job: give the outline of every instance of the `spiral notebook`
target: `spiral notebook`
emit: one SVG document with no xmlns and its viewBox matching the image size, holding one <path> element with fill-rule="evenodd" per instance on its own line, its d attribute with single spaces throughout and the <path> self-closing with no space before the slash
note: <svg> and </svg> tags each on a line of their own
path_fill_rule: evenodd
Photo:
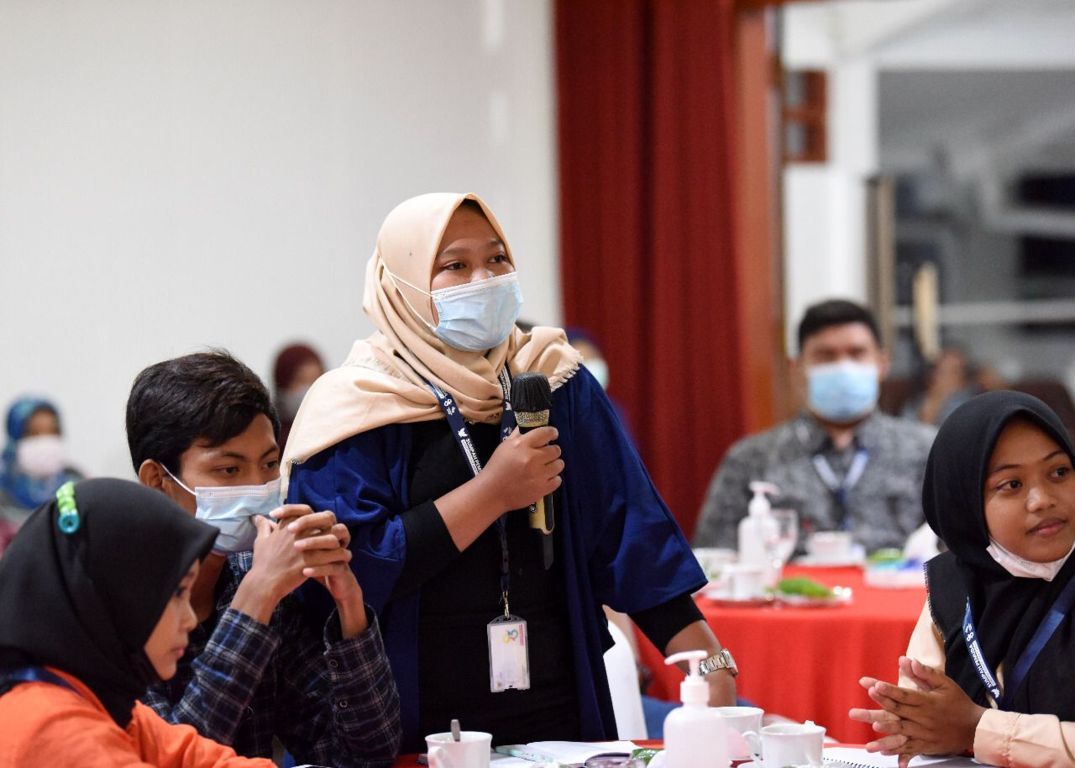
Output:
<svg viewBox="0 0 1075 768">
<path fill-rule="evenodd" d="M 833 747 L 824 749 L 823 755 L 825 768 L 897 768 L 898 758 L 894 756 L 885 756 L 875 753 L 870 753 L 860 748 Z M 911 768 L 962 768 L 977 767 L 986 765 L 964 756 L 930 757 L 921 756 L 913 758 L 910 764 Z"/>
</svg>

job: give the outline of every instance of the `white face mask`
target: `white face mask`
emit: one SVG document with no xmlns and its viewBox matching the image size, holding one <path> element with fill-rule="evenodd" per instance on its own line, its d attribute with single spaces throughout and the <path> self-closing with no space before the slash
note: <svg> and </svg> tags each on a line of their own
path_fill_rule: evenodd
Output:
<svg viewBox="0 0 1075 768">
<path fill-rule="evenodd" d="M 281 395 L 278 405 L 279 415 L 282 421 L 293 421 L 296 416 L 298 411 L 309 388 L 304 386 L 302 389 L 284 391 Z"/>
<path fill-rule="evenodd" d="M 607 389 L 609 378 L 609 371 L 608 366 L 605 360 L 601 358 L 592 358 L 583 361 L 583 364 L 594 377 L 603 389 Z"/>
<path fill-rule="evenodd" d="M 1075 549 L 1075 545 L 1068 553 L 1058 560 L 1042 563 L 1027 560 L 1007 550 L 992 538 L 990 538 L 990 544 L 986 550 L 994 560 L 1012 576 L 1023 578 L 1039 578 L 1051 583 Z"/>
<path fill-rule="evenodd" d="M 277 478 L 263 485 L 196 487 L 192 490 L 161 464 L 167 474 L 179 485 L 196 499 L 196 518 L 216 527 L 220 532 L 213 546 L 214 551 L 220 553 L 232 553 L 252 550 L 257 531 L 252 518 L 258 515 L 266 516 L 280 505 L 280 490 L 281 480 Z"/>
<path fill-rule="evenodd" d="M 35 478 L 48 478 L 59 474 L 64 468 L 66 464 L 66 452 L 63 440 L 60 436 L 50 434 L 26 437 L 19 440 L 16 446 L 16 464 L 26 474 Z"/>
<path fill-rule="evenodd" d="M 385 267 L 391 279 L 432 298 L 440 321 L 436 327 L 426 323 L 435 335 L 451 347 L 467 351 L 483 352 L 497 346 L 508 338 L 521 311 L 522 295 L 515 272 L 428 292 L 396 276 Z"/>
</svg>

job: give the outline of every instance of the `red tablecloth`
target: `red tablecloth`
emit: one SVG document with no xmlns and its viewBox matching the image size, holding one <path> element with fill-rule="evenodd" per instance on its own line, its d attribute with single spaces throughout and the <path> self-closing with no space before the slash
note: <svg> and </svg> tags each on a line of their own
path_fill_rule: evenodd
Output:
<svg viewBox="0 0 1075 768">
<path fill-rule="evenodd" d="M 878 589 L 865 586 L 861 568 L 809 568 L 788 566 L 785 576 L 805 576 L 830 586 L 849 586 L 854 591 L 851 604 L 824 608 L 792 608 L 781 606 L 755 608 L 719 606 L 699 595 L 697 603 L 720 640 L 733 654 L 741 671 L 737 681 L 738 694 L 768 711 L 801 721 L 809 719 L 825 726 L 829 735 L 844 743 L 863 743 L 872 739 L 870 727 L 847 719 L 847 710 L 854 706 L 874 706 L 856 681 L 865 674 L 894 682 L 898 657 L 903 654 L 926 597 L 924 588 Z M 643 662 L 654 672 L 654 681 L 647 693 L 662 699 L 678 700 L 682 673 L 675 667 L 666 667 L 660 654 L 643 636 L 639 635 Z"/>
</svg>

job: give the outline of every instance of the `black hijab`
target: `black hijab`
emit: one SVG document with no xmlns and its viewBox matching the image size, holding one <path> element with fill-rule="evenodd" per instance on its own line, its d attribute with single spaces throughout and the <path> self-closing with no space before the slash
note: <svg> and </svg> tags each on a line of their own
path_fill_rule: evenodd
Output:
<svg viewBox="0 0 1075 768">
<path fill-rule="evenodd" d="M 26 521 L 0 561 L 0 669 L 28 665 L 50 665 L 76 677 L 93 691 L 120 727 L 127 727 L 134 703 L 157 676 L 143 648 L 178 585 L 194 561 L 206 556 L 216 536 L 216 529 L 192 518 L 162 493 L 125 480 L 93 479 L 62 487 L 54 499 L 38 508 Z M 71 515 L 71 502 L 64 502 L 65 488 L 78 513 Z"/>
<path fill-rule="evenodd" d="M 988 462 L 1001 432 L 1012 419 L 1025 419 L 1041 429 L 1075 461 L 1072 445 L 1061 421 L 1047 405 L 1032 396 L 1007 390 L 981 394 L 961 406 L 944 421 L 931 448 L 924 479 L 923 504 L 927 522 L 950 550 L 927 563 L 931 616 L 943 634 L 946 653 L 946 671 L 979 705 L 988 706 L 985 686 L 979 678 L 963 638 L 962 625 L 966 604 L 969 597 L 978 639 L 990 667 L 995 670 L 1001 661 L 1008 675 L 1062 589 L 1075 574 L 1075 557 L 1070 557 L 1054 580 L 1012 577 L 985 551 L 990 542 L 984 511 L 984 490 Z M 1052 636 L 1018 691 L 1005 691 L 1008 709 L 1020 712 L 1056 714 L 1064 720 L 1075 720 L 1075 692 L 1070 682 L 1075 676 L 1075 639 L 1070 616 Z"/>
</svg>

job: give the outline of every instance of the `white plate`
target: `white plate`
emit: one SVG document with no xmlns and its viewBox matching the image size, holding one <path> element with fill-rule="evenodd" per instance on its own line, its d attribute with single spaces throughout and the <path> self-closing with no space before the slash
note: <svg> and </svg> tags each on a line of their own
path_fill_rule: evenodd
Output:
<svg viewBox="0 0 1075 768">
<path fill-rule="evenodd" d="M 866 567 L 864 574 L 864 581 L 867 586 L 878 588 L 896 589 L 919 588 L 925 586 L 925 578 L 924 571 L 920 568 L 911 569 L 877 568 Z"/>
<path fill-rule="evenodd" d="M 793 607 L 830 607 L 850 604 L 852 597 L 852 590 L 847 587 L 832 587 L 833 595 L 825 597 L 815 597 L 803 595 L 776 593 L 776 598 L 780 603 Z"/>
<path fill-rule="evenodd" d="M 811 567 L 825 567 L 829 568 L 862 566 L 865 562 L 865 557 L 863 553 L 859 552 L 853 552 L 840 558 L 819 558 L 809 555 L 803 555 L 795 560 L 794 564 L 798 566 Z"/>
<path fill-rule="evenodd" d="M 742 599 L 737 599 L 728 595 L 722 590 L 718 591 L 713 589 L 703 588 L 702 593 L 704 597 L 716 605 L 726 607 L 762 607 L 773 605 L 775 601 L 772 596 L 762 596 Z"/>
</svg>

